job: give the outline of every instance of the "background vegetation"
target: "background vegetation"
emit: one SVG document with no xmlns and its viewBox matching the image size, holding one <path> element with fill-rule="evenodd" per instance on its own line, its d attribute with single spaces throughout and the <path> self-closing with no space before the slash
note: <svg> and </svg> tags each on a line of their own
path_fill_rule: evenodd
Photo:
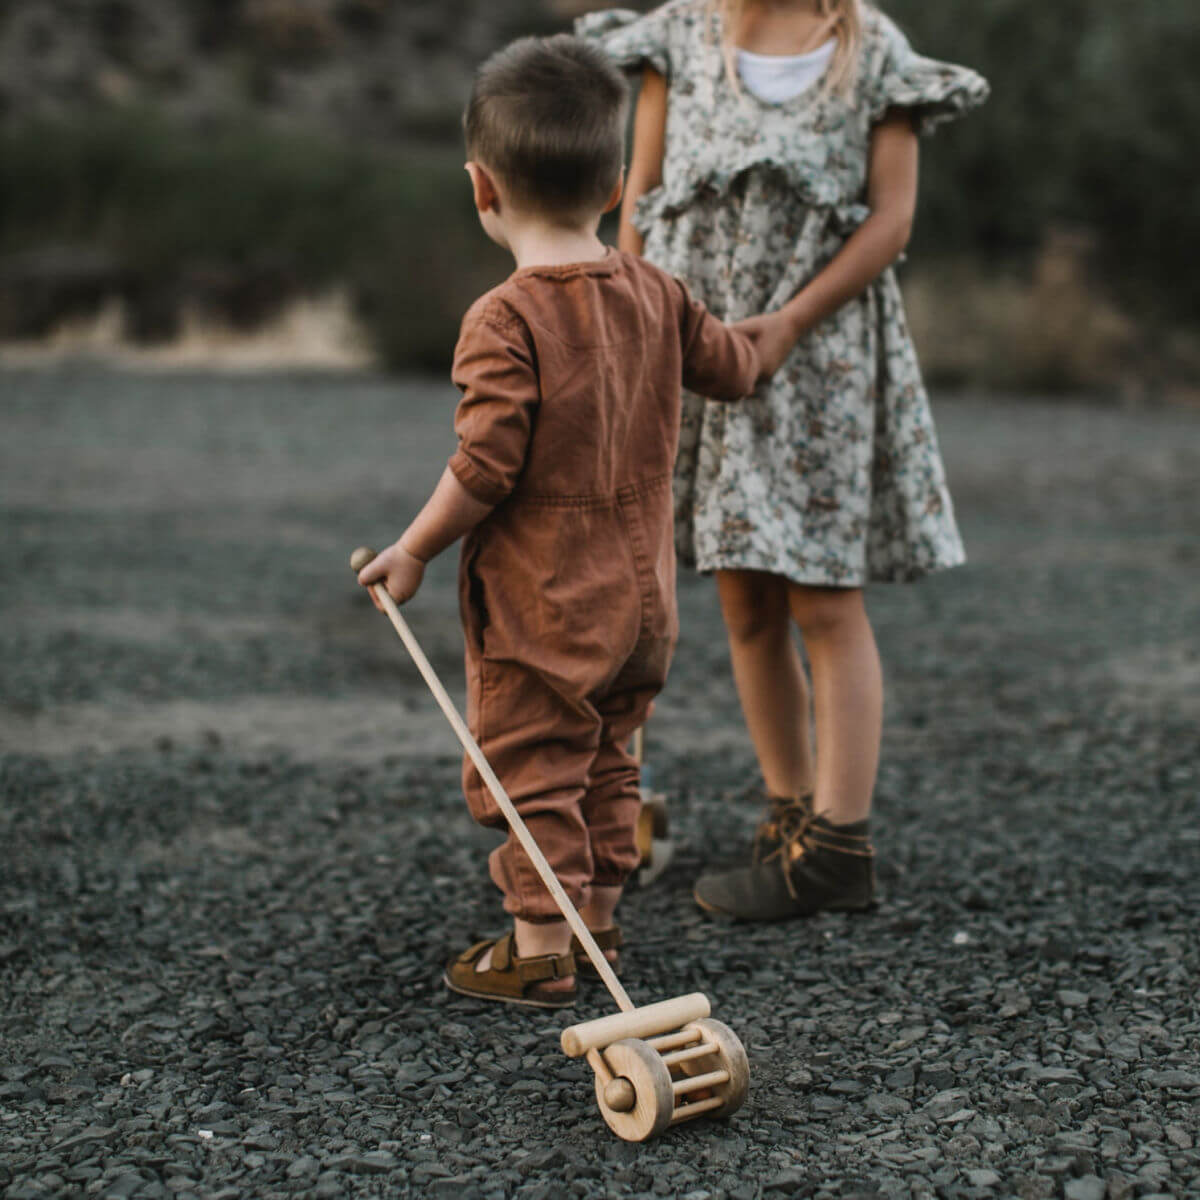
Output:
<svg viewBox="0 0 1200 1200">
<path fill-rule="evenodd" d="M 52 325 L 65 289 L 49 289 L 47 304 L 31 304 L 30 276 L 48 251 L 101 254 L 109 284 L 123 290 L 135 338 L 170 338 L 182 296 L 205 290 L 219 302 L 238 287 L 214 288 L 212 280 L 257 280 L 262 303 L 243 306 L 243 318 L 256 321 L 292 292 L 346 284 L 381 356 L 390 366 L 444 365 L 464 305 L 505 271 L 504 260 L 478 232 L 461 175 L 456 116 L 472 61 L 517 30 L 565 27 L 565 7 L 518 0 L 488 25 L 470 22 L 479 5 L 421 0 L 361 0 L 393 39 L 392 60 L 408 47 L 416 63 L 437 60 L 436 81 L 412 96 L 390 91 L 379 109 L 380 65 L 354 39 L 306 43 L 283 16 L 353 8 L 277 0 L 275 28 L 246 0 L 260 21 L 223 25 L 224 37 L 193 44 L 186 53 L 221 66 L 229 83 L 220 108 L 199 113 L 178 101 L 189 75 L 162 76 L 126 60 L 122 68 L 135 85 L 98 99 L 87 91 L 43 105 L 35 88 L 6 98 L 0 149 L 0 333 L 35 337 Z M 1066 255 L 1076 314 L 1062 337 L 1119 369 L 1188 370 L 1194 365 L 1192 330 L 1200 316 L 1200 178 L 1193 143 L 1200 121 L 1200 9 L 1193 0 L 1051 0 L 889 0 L 886 6 L 924 53 L 969 63 L 991 78 L 994 96 L 984 109 L 925 145 L 920 223 L 912 254 L 926 327 L 953 331 L 966 310 L 991 347 L 962 361 L 957 373 L 1037 386 L 1086 383 L 1067 347 L 1049 348 L 1012 378 L 1013 342 L 1044 326 L 1035 285 L 1048 254 Z M 296 80 L 361 79 L 369 90 L 353 104 L 298 105 Z M 979 285 L 985 289 L 966 306 L 953 292 Z M 213 4 L 194 0 L 180 7 L 209 13 Z M 1040 302 L 1062 309 L 1061 289 Z M 933 356 L 954 375 L 954 355 Z"/>
<path fill-rule="evenodd" d="M 887 6 L 923 52 L 972 64 L 992 80 L 993 99 L 967 122 L 940 135 L 925 155 L 919 250 L 980 252 L 994 259 L 1029 258 L 1053 226 L 1070 225 L 1093 235 L 1105 279 L 1128 300 L 1192 321 L 1200 318 L 1200 216 L 1195 131 L 1200 129 L 1200 6 L 1193 0 L 1155 0 L 1150 4 L 1131 4 L 1124 0 L 914 0 L 887 0 Z"/>
</svg>

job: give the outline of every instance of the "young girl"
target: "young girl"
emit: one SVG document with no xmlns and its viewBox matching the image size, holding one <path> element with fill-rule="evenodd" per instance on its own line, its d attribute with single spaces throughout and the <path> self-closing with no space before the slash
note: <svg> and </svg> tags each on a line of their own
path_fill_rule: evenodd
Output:
<svg viewBox="0 0 1200 1200">
<path fill-rule="evenodd" d="M 867 828 L 881 737 L 882 673 L 861 590 L 869 581 L 910 580 L 964 561 L 929 409 L 892 266 L 909 240 L 917 188 L 917 135 L 982 103 L 988 84 L 971 70 L 918 56 L 889 18 L 860 0 L 671 0 L 645 16 L 621 10 L 590 14 L 576 27 L 626 68 L 643 68 L 619 244 L 685 279 L 710 310 L 751 334 L 773 378 L 743 405 L 729 407 L 688 397 L 675 475 L 677 546 L 682 562 L 715 573 L 736 685 L 770 802 L 748 866 L 702 876 L 694 896 L 707 909 L 746 919 L 776 919 L 828 909 L 863 909 L 874 903 L 873 854 Z M 809 742 L 810 689 L 790 632 L 796 622 L 811 670 L 816 763 Z"/>
</svg>

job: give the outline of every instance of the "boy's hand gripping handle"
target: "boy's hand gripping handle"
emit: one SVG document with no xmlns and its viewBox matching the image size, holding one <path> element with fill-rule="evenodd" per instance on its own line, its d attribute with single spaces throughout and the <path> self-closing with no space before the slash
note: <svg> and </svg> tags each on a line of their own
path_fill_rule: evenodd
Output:
<svg viewBox="0 0 1200 1200">
<path fill-rule="evenodd" d="M 612 968 L 560 883 L 454 705 L 395 603 L 382 584 L 376 583 L 370 587 L 400 637 L 453 729 L 563 915 L 621 1010 L 627 1012 L 635 1008 Z M 351 554 L 350 566 L 357 574 L 377 555 L 369 547 L 360 547 Z"/>
</svg>

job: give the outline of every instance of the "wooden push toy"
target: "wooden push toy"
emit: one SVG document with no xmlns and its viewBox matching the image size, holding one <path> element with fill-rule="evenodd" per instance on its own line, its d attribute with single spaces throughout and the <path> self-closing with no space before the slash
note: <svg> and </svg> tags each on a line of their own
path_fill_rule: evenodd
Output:
<svg viewBox="0 0 1200 1200">
<path fill-rule="evenodd" d="M 666 870 L 674 855 L 674 846 L 669 835 L 669 824 L 665 796 L 653 790 L 649 767 L 645 762 L 645 728 L 640 726 L 633 736 L 632 751 L 641 775 L 641 804 L 636 831 L 636 841 L 640 860 L 636 876 L 639 886 L 647 887 Z"/>
<path fill-rule="evenodd" d="M 645 1141 L 672 1126 L 703 1115 L 726 1118 L 739 1108 L 745 1099 L 750 1073 L 741 1041 L 726 1025 L 710 1018 L 709 999 L 699 992 L 640 1007 L 635 1007 L 475 741 L 391 597 L 380 583 L 371 587 L 459 739 L 621 1012 L 569 1027 L 561 1035 L 562 1050 L 570 1057 L 585 1057 L 594 1072 L 597 1103 L 606 1122 L 617 1135 L 628 1141 Z M 363 546 L 353 552 L 349 564 L 357 573 L 375 557 L 375 552 Z"/>
</svg>

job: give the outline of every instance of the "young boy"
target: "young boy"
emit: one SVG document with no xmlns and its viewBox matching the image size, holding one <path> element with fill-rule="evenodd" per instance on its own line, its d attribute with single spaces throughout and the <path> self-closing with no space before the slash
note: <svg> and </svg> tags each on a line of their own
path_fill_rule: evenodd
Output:
<svg viewBox="0 0 1200 1200">
<path fill-rule="evenodd" d="M 462 394 L 454 422 L 459 444 L 431 498 L 395 544 L 376 557 L 357 577 L 364 586 L 381 580 L 398 603 L 415 595 L 428 561 L 465 534 L 458 580 L 466 644 L 467 722 L 565 889 L 614 960 L 619 938 L 613 915 L 624 883 L 638 862 L 634 831 L 640 803 L 638 769 L 626 746 L 664 682 L 677 635 L 671 477 L 680 419 L 681 385 L 713 398 L 733 400 L 752 392 L 760 366 L 751 344 L 695 304 L 681 283 L 640 259 L 608 248 L 596 236 L 600 218 L 621 199 L 627 90 L 623 77 L 598 50 L 566 35 L 518 40 L 481 67 L 465 115 L 467 166 L 482 227 L 515 258 L 516 272 L 474 304 L 463 319 L 452 375 Z M 547 1008 L 573 1004 L 575 964 L 570 930 L 512 833 L 490 858 L 490 873 L 515 921 L 513 934 L 475 945 L 448 965 L 444 980 L 455 992 Z M 503 828 L 505 820 L 468 759 L 463 783 L 470 809 L 480 823 Z"/>
</svg>

